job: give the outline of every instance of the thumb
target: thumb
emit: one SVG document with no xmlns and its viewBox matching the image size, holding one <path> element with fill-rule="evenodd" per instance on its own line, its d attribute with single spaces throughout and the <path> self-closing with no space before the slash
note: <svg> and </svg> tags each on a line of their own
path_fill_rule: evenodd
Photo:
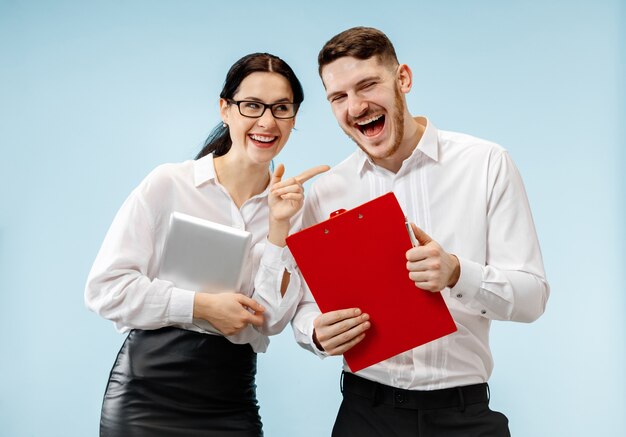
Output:
<svg viewBox="0 0 626 437">
<path fill-rule="evenodd" d="M 283 164 L 281 162 L 275 169 L 270 182 L 270 185 L 273 185 L 281 181 L 282 177 L 283 176 L 285 172 L 285 168 Z"/>
<path fill-rule="evenodd" d="M 432 238 L 422 230 L 413 223 L 411 223 L 411 226 L 414 234 L 417 240 L 420 244 L 422 246 L 427 244 L 431 242 Z"/>
</svg>

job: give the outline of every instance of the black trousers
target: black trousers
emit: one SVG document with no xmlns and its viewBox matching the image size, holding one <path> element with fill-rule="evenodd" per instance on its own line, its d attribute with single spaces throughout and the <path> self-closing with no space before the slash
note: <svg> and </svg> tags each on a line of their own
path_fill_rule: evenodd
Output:
<svg viewBox="0 0 626 437">
<path fill-rule="evenodd" d="M 463 387 L 431 391 L 416 391 L 399 389 L 370 381 L 345 371 L 343 375 L 343 400 L 332 433 L 333 437 L 365 436 L 374 437 L 510 437 L 507 418 L 503 414 L 489 410 L 488 384 L 480 384 Z"/>
<path fill-rule="evenodd" d="M 164 328 L 156 330 L 134 330 L 130 332 L 119 353 L 110 375 L 103 401 L 100 426 L 100 436 L 107 437 L 258 437 L 263 436 L 256 395 L 255 375 L 256 371 L 256 355 L 249 345 L 234 345 L 222 336 L 207 335 L 175 328 Z"/>
</svg>

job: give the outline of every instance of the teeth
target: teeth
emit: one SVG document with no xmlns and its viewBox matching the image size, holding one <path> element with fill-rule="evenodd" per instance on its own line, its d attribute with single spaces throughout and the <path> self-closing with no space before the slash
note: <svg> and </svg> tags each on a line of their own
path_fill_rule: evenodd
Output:
<svg viewBox="0 0 626 437">
<path fill-rule="evenodd" d="M 252 139 L 256 141 L 262 142 L 266 143 L 274 141 L 277 137 L 275 136 L 267 136 L 255 134 L 251 134 L 250 137 Z"/>
<path fill-rule="evenodd" d="M 356 123 L 360 126 L 362 126 L 371 123 L 379 119 L 384 115 L 380 114 L 376 116 L 374 116 L 366 120 L 360 121 Z"/>
</svg>

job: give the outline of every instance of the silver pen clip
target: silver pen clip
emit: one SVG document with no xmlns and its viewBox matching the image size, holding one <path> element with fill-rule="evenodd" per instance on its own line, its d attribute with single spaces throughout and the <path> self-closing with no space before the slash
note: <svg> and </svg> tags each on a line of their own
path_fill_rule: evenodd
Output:
<svg viewBox="0 0 626 437">
<path fill-rule="evenodd" d="M 413 247 L 417 247 L 419 244 L 410 225 L 408 221 L 408 219 L 405 215 L 405 225 L 411 241 Z"/>
</svg>

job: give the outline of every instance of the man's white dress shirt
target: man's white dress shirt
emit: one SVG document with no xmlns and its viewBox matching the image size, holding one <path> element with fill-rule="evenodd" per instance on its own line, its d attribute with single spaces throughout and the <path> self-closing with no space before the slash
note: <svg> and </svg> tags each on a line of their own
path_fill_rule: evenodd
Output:
<svg viewBox="0 0 626 437">
<path fill-rule="evenodd" d="M 119 331 L 124 332 L 134 329 L 156 329 L 166 326 L 174 326 L 199 332 L 206 332 L 192 323 L 194 293 L 201 290 L 187 290 L 175 287 L 171 282 L 159 279 L 159 268 L 171 213 L 176 211 L 251 232 L 253 236 L 251 253 L 244 266 L 242 286 L 240 292 L 254 299 L 266 308 L 264 325 L 259 329 L 250 325 L 238 334 L 226 337 L 232 342 L 238 344 L 249 343 L 256 352 L 265 352 L 269 343 L 268 335 L 279 333 L 291 319 L 302 292 L 298 274 L 293 274 L 283 299 L 280 288 L 284 270 L 294 272 L 293 260 L 287 251 L 270 243 L 267 238 L 269 224 L 268 189 L 250 199 L 238 208 L 216 177 L 212 154 L 197 160 L 159 166 L 131 193 L 115 217 L 89 274 L 85 291 L 85 300 L 87 307 L 113 322 Z"/>
<path fill-rule="evenodd" d="M 457 256 L 460 263 L 460 277 L 456 286 L 441 291 L 458 328 L 457 332 L 414 349 L 357 372 L 359 376 L 395 387 L 418 390 L 432 390 L 486 382 L 492 372 L 493 362 L 489 346 L 489 329 L 492 320 L 533 321 L 543 313 L 549 293 L 539 245 L 523 183 L 517 170 L 506 150 L 496 144 L 467 135 L 439 130 L 424 118 L 418 117 L 417 121 L 426 127 L 420 142 L 396 174 L 375 165 L 360 149 L 315 181 L 307 196 L 303 213 L 303 228 L 327 219 L 330 213 L 343 208 L 350 209 L 390 191 L 394 192 L 406 216 L 442 246 L 444 250 Z M 296 339 L 301 345 L 323 356 L 312 343 L 313 321 L 320 313 L 305 285 L 304 295 L 292 323 Z M 367 271 L 350 271 L 347 275 L 368 275 Z M 355 257 L 368 256 L 359 252 Z M 381 306 L 386 303 L 381 295 Z"/>
</svg>

